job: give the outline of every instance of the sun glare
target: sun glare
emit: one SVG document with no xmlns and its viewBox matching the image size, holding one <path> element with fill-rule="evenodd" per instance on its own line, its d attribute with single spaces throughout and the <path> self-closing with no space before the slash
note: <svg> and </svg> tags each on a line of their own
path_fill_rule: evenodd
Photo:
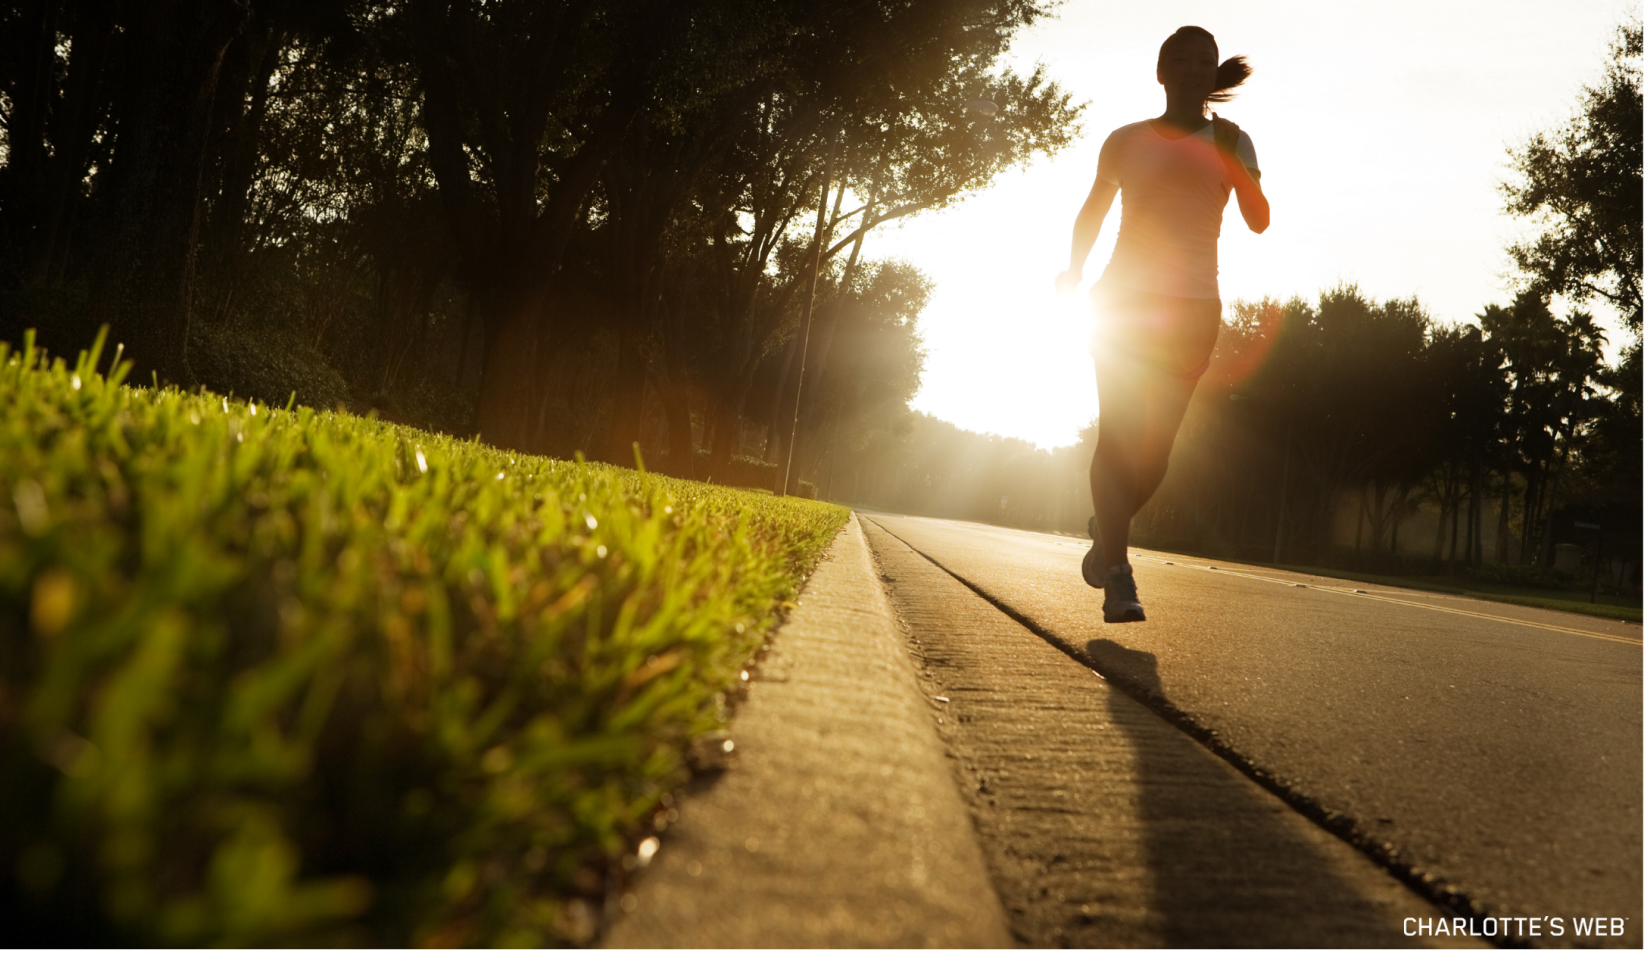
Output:
<svg viewBox="0 0 1647 954">
<path fill-rule="evenodd" d="M 1217 110 L 1252 132 L 1275 220 L 1262 236 L 1247 232 L 1231 200 L 1220 243 L 1220 284 L 1227 318 L 1235 301 L 1314 295 L 1341 282 L 1354 282 L 1375 299 L 1415 296 L 1439 322 L 1467 321 L 1487 303 L 1509 301 L 1505 243 L 1510 232 L 1496 184 L 1506 173 L 1503 148 L 1568 110 L 1569 90 L 1596 77 L 1614 10 L 1588 7 L 1569 22 L 1552 7 L 1510 3 L 1442 41 L 1413 36 L 1405 23 L 1421 12 L 1416 0 L 1397 0 L 1392 9 L 1330 16 L 1311 3 L 1268 3 L 1234 14 L 1226 5 L 1190 0 L 1169 10 L 1073 4 L 1022 36 L 1012 52 L 1020 69 L 1041 60 L 1077 100 L 1087 100 L 1083 136 L 1062 153 L 1001 176 L 988 190 L 944 211 L 876 235 L 866 254 L 905 258 L 936 281 L 935 295 L 921 321 L 929 358 L 915 408 L 971 430 L 1024 438 L 1044 447 L 1068 445 L 1097 412 L 1095 382 L 1087 349 L 1086 287 L 1101 274 L 1113 246 L 1120 208 L 1113 210 L 1089 259 L 1081 293 L 1058 300 L 1052 285 L 1068 258 L 1071 225 L 1092 181 L 1099 147 L 1111 129 L 1159 114 L 1163 103 L 1152 72 L 1159 40 L 1184 23 L 1203 23 L 1218 35 L 1222 54 L 1249 54 L 1256 73 L 1236 100 Z M 1382 62 L 1391 72 L 1370 96 L 1358 72 L 1341 66 L 1355 61 Z M 1477 108 L 1470 135 L 1457 135 L 1456 104 L 1464 100 Z M 1548 66 L 1547 75 L 1517 72 L 1516 65 L 1534 59 Z M 1345 129 L 1368 131 L 1373 141 L 1352 148 Z M 1454 67 L 1463 42 L 1479 67 Z M 1392 159 L 1411 155 L 1421 142 L 1423 161 Z M 1392 49 L 1408 51 L 1395 61 L 1382 55 Z M 1340 29 L 1352 15 L 1357 29 Z M 1354 102 L 1353 122 L 1342 114 Z"/>
<path fill-rule="evenodd" d="M 1078 430 L 1097 413 L 1096 389 L 1086 341 L 1091 327 L 1083 294 L 1056 296 L 1053 281 L 1068 253 L 1068 230 L 1085 188 L 1071 185 L 1044 161 L 1005 177 L 994 189 L 967 201 L 966 228 L 956 228 L 948 215 L 914 221 L 881 239 L 880 250 L 908 259 L 937 277 L 937 289 L 920 325 L 930 357 L 914 407 L 969 429 L 1027 439 L 1046 449 L 1075 442 Z"/>
</svg>

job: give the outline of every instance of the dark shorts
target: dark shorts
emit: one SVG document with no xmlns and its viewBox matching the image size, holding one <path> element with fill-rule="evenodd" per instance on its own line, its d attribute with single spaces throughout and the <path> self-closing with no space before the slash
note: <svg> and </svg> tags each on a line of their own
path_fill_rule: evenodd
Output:
<svg viewBox="0 0 1647 954">
<path fill-rule="evenodd" d="M 1088 347 L 1097 362 L 1118 361 L 1152 368 L 1164 374 L 1195 380 L 1207 370 L 1220 325 L 1221 300 L 1184 298 L 1098 283 L 1089 294 L 1095 315 L 1095 323 Z"/>
</svg>

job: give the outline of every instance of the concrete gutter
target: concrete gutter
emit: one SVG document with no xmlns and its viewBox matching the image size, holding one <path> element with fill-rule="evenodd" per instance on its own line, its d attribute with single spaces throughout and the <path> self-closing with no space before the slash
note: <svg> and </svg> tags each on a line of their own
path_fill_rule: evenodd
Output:
<svg viewBox="0 0 1647 954">
<path fill-rule="evenodd" d="M 809 579 L 788 621 L 778 630 L 730 727 L 736 760 L 719 779 L 678 801 L 679 819 L 662 836 L 662 847 L 623 905 L 626 912 L 604 937 L 607 947 L 1005 947 L 1014 944 L 956 782 L 856 515 Z"/>
</svg>

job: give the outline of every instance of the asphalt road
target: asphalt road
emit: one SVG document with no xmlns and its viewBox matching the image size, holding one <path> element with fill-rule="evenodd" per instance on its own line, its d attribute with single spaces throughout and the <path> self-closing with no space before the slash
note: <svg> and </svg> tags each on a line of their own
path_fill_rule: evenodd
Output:
<svg viewBox="0 0 1647 954">
<path fill-rule="evenodd" d="M 1642 940 L 1642 627 L 1579 616 L 1138 551 L 1132 557 L 1148 622 L 1104 625 L 1098 592 L 1084 586 L 1078 570 L 1086 541 L 975 524 L 869 513 L 861 517 L 911 547 L 1053 644 L 1083 662 L 1285 796 L 1294 806 L 1328 825 L 1429 896 L 1497 917 L 1562 919 L 1563 935 L 1534 943 L 1639 946 Z M 1576 918 L 1622 918 L 1623 936 L 1575 938 Z"/>
</svg>

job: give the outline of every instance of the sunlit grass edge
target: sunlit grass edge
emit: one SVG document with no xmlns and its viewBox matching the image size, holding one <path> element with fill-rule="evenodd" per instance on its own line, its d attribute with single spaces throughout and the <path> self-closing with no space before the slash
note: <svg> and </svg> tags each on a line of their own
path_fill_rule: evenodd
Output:
<svg viewBox="0 0 1647 954">
<path fill-rule="evenodd" d="M 0 343 L 0 809 L 0 913 L 12 940 L 107 944 L 547 944 L 589 941 L 639 837 L 667 823 L 667 793 L 685 779 L 690 741 L 725 722 L 726 694 L 849 513 L 838 506 L 684 482 L 610 466 L 537 458 L 348 414 L 265 407 L 209 394 L 123 386 L 124 367 L 99 375 L 100 343 L 72 366 L 37 352 L 30 338 L 20 351 Z"/>
</svg>

